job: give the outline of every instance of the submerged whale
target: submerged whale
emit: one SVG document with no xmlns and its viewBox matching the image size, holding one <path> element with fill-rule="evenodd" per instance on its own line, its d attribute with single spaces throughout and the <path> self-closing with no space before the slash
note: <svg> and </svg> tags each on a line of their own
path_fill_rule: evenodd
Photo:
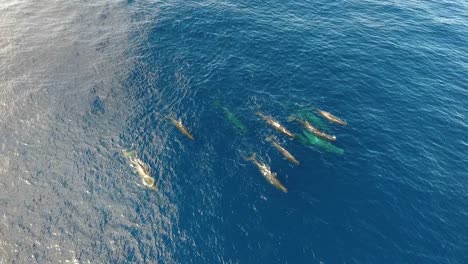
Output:
<svg viewBox="0 0 468 264">
<path fill-rule="evenodd" d="M 282 125 L 277 121 L 271 117 L 264 114 L 260 112 L 257 112 L 257 115 L 261 117 L 265 122 L 271 126 L 276 130 L 279 132 L 284 134 L 292 138 L 293 140 L 295 137 L 295 135 L 290 131 Z"/>
<path fill-rule="evenodd" d="M 189 138 L 189 139 L 194 140 L 194 138 L 188 130 L 182 123 L 182 122 L 171 115 L 168 115 L 167 117 L 176 128 L 183 134 Z"/>
<path fill-rule="evenodd" d="M 243 134 L 247 132 L 247 128 L 238 117 L 225 106 L 221 105 L 221 103 L 219 100 L 215 100 L 214 103 L 215 106 L 221 109 L 223 113 L 231 124 L 235 127 L 240 134 Z"/>
<path fill-rule="evenodd" d="M 303 131 L 303 135 L 299 134 L 298 136 L 297 134 L 297 139 L 303 144 L 305 145 L 318 147 L 323 149 L 329 152 L 337 154 L 342 155 L 344 154 L 344 150 L 332 144 L 332 143 L 317 136 L 304 129 Z"/>
<path fill-rule="evenodd" d="M 252 161 L 258 168 L 267 181 L 274 186 L 285 193 L 287 193 L 288 192 L 286 188 L 277 178 L 277 174 L 273 172 L 271 172 L 270 168 L 265 164 L 261 163 L 257 160 L 256 155 L 254 152 L 250 157 L 246 158 L 246 160 Z"/>
<path fill-rule="evenodd" d="M 310 132 L 324 139 L 331 141 L 336 141 L 336 137 L 334 135 L 330 135 L 326 133 L 321 131 L 309 123 L 310 122 L 305 121 L 293 116 L 292 119 L 298 122 L 306 129 Z"/>
<path fill-rule="evenodd" d="M 287 150 L 278 143 L 273 136 L 270 136 L 266 138 L 266 141 L 270 142 L 284 157 L 292 163 L 296 165 L 300 165 L 300 162 Z"/>
<path fill-rule="evenodd" d="M 329 124 L 324 121 L 318 116 L 313 113 L 313 112 L 306 109 L 302 109 L 288 119 L 288 121 L 293 121 L 293 117 L 297 117 L 306 121 L 307 121 L 322 131 L 326 131 L 324 132 L 330 131 L 330 129 Z"/>
</svg>

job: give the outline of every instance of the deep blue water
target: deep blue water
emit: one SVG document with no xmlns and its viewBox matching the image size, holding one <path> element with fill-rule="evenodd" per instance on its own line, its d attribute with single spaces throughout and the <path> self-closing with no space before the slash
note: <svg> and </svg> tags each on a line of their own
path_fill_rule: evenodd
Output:
<svg viewBox="0 0 468 264">
<path fill-rule="evenodd" d="M 468 174 L 466 161 L 468 125 L 468 4 L 464 1 L 224 1 L 147 1 L 71 2 L 11 1 L 0 5 L 0 258 L 0 263 L 431 263 L 468 263 Z M 298 124 L 287 120 L 290 115 L 315 108 L 326 109 L 349 122 L 345 127 L 327 123 L 327 131 L 337 136 L 336 146 L 344 150 L 342 155 L 291 140 L 273 130 L 255 114 L 259 110 L 272 116 L 298 135 L 302 130 Z M 157 191 L 146 189 L 123 155 L 121 149 L 136 149 L 140 158 L 149 165 L 157 182 Z M 289 191 L 285 194 L 268 183 L 252 163 L 243 159 L 253 152 L 272 169 Z M 291 165 L 264 139 L 271 134 L 301 162 L 300 166 Z M 190 142 L 164 117 L 171 113 L 180 118 L 197 139 Z M 215 102 L 232 111 L 248 129 L 245 133 L 239 133 Z"/>
</svg>

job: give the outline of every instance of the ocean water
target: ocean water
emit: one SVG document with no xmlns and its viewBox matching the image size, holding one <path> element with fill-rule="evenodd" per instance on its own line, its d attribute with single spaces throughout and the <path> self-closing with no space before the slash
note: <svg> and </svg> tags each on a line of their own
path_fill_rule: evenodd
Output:
<svg viewBox="0 0 468 264">
<path fill-rule="evenodd" d="M 353 1 L 234 1 L 230 0 L 182 1 L 56 1 L 8 0 L 0 3 L 0 263 L 468 263 L 468 173 L 466 159 L 468 148 L 468 2 L 464 1 Z M 349 122 L 344 128 L 321 119 L 323 129 L 337 136 L 334 149 L 305 144 L 276 133 L 255 114 L 258 110 L 270 115 L 299 135 L 302 127 L 288 119 L 299 112 L 313 114 L 313 108 L 326 109 Z M 156 192 L 145 187 L 121 151 L 133 149 L 150 168 L 158 186 Z M 252 153 L 269 165 L 289 191 L 284 194 L 268 183 L 253 164 L 244 158 Z M 291 165 L 264 139 L 271 134 L 301 162 L 300 166 Z M 179 117 L 197 140 L 189 141 L 165 118 L 169 113 Z M 240 131 L 228 120 L 227 112 L 237 117 L 246 128 Z"/>
</svg>

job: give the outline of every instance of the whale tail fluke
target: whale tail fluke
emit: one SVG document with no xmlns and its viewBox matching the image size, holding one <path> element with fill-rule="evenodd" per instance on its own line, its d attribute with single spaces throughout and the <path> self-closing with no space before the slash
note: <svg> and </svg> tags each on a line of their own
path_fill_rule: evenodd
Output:
<svg viewBox="0 0 468 264">
<path fill-rule="evenodd" d="M 131 150 L 123 149 L 125 150 L 122 150 L 124 156 L 128 158 L 133 158 L 137 157 L 137 151 L 135 149 Z"/>
<path fill-rule="evenodd" d="M 248 157 L 245 157 L 245 160 L 250 161 L 255 161 L 256 159 L 256 153 L 255 152 L 253 153 Z"/>
<path fill-rule="evenodd" d="M 213 100 L 213 105 L 218 108 L 222 108 L 222 102 L 220 98 L 217 98 Z"/>
<path fill-rule="evenodd" d="M 321 110 L 320 108 L 314 105 L 310 106 L 309 105 L 309 109 L 310 109 L 314 112 L 318 114 Z"/>
<path fill-rule="evenodd" d="M 273 135 L 271 135 L 269 136 L 264 139 L 268 142 L 273 142 L 275 140 Z"/>
<path fill-rule="evenodd" d="M 299 118 L 295 115 L 292 115 L 288 117 L 288 122 L 297 121 L 298 119 Z"/>
<path fill-rule="evenodd" d="M 169 112 L 164 116 L 168 119 L 176 119 L 175 116 L 176 116 L 174 112 L 172 111 L 170 112 Z"/>
</svg>

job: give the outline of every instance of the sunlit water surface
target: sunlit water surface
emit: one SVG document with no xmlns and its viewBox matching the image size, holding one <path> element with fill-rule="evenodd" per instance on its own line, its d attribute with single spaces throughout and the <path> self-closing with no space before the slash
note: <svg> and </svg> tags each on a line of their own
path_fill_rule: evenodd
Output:
<svg viewBox="0 0 468 264">
<path fill-rule="evenodd" d="M 0 263 L 410 263 L 468 263 L 468 183 L 466 162 L 468 125 L 468 5 L 461 1 L 46 1 L 19 0 L 0 3 Z M 272 115 L 297 134 L 302 128 L 287 119 L 292 114 L 315 107 L 325 108 L 348 120 L 347 128 L 328 124 L 329 131 L 337 136 L 336 146 L 345 152 L 341 155 L 285 138 L 272 130 L 254 114 L 259 110 Z M 121 150 L 133 148 L 150 167 L 157 182 L 156 192 L 144 187 Z M 255 166 L 244 158 L 255 151 L 260 160 L 270 165 L 290 192 L 284 194 L 267 183 Z M 291 165 L 264 139 L 272 134 L 302 162 L 300 166 Z M 192 142 L 180 134 L 164 116 L 174 114 L 185 123 L 197 139 Z M 237 116 L 247 129 L 240 134 L 224 115 L 222 106 Z"/>
</svg>

